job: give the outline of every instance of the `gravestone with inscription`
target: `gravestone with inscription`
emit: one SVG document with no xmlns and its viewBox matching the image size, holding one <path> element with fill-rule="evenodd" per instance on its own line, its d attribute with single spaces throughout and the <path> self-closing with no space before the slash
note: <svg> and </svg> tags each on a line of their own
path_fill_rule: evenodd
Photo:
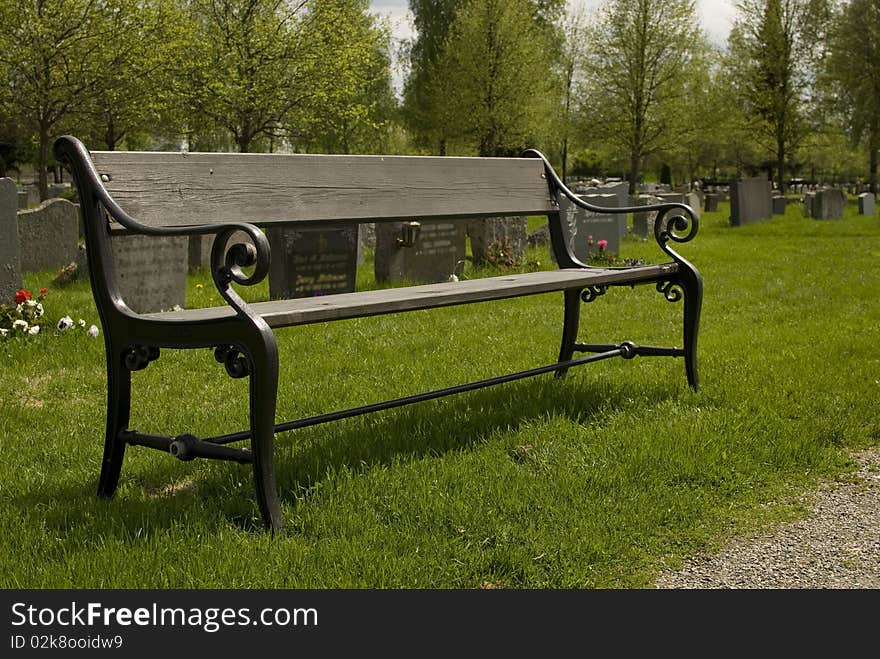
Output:
<svg viewBox="0 0 880 659">
<path fill-rule="evenodd" d="M 464 221 L 423 221 L 418 224 L 418 234 L 413 244 L 408 245 L 402 237 L 404 223 L 396 222 L 377 223 L 375 234 L 376 244 L 374 266 L 376 280 L 382 282 L 395 280 L 428 283 L 447 281 L 451 275 L 459 273 L 465 257 L 466 245 L 466 227 Z"/>
<path fill-rule="evenodd" d="M 606 241 L 605 252 L 619 254 L 621 238 L 625 233 L 626 221 L 626 214 L 616 214 L 595 212 L 582 209 L 563 196 L 560 196 L 560 214 L 564 237 L 572 254 L 580 261 L 587 262 L 592 254 L 600 251 L 598 244 L 602 240 Z M 584 201 L 603 208 L 614 208 L 619 206 L 620 196 L 613 194 L 588 194 L 578 196 Z"/>
<path fill-rule="evenodd" d="M 872 216 L 876 214 L 876 203 L 874 194 L 870 192 L 860 193 L 858 197 L 858 211 L 860 215 Z"/>
<path fill-rule="evenodd" d="M 18 236 L 20 252 L 20 266 L 23 272 L 59 269 L 76 260 L 79 237 L 79 215 L 77 207 L 72 203 L 64 199 L 52 199 L 42 203 L 36 208 L 18 211 Z"/>
<path fill-rule="evenodd" d="M 9 178 L 0 178 L 0 304 L 12 305 L 15 293 L 22 287 L 18 234 L 17 225 L 18 193 L 14 181 Z"/>
<path fill-rule="evenodd" d="M 772 201 L 771 182 L 763 177 L 741 178 L 730 185 L 730 225 L 737 226 L 772 219 L 773 212 Z"/>
<path fill-rule="evenodd" d="M 307 227 L 273 227 L 266 230 L 272 254 L 269 275 L 270 297 L 277 299 L 310 297 L 350 292 L 354 292 L 356 287 L 358 248 L 358 223 L 348 223 L 332 228 Z"/>
<path fill-rule="evenodd" d="M 185 305 L 188 242 L 186 238 L 114 234 L 111 238 L 111 247 L 116 266 L 119 287 L 125 304 L 138 313 L 152 313 Z"/>
</svg>

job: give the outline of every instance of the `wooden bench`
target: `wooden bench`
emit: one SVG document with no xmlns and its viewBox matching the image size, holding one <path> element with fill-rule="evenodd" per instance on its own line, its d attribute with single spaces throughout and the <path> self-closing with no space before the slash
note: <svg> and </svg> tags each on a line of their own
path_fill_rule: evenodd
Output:
<svg viewBox="0 0 880 659">
<path fill-rule="evenodd" d="M 520 158 L 504 158 L 128 152 L 89 152 L 78 139 L 66 135 L 54 142 L 55 157 L 69 168 L 79 194 L 91 284 L 105 339 L 107 376 L 106 432 L 98 495 L 111 498 L 116 489 L 127 445 L 139 445 L 167 451 L 183 461 L 199 457 L 251 463 L 259 509 L 266 527 L 277 529 L 282 526 L 273 462 L 274 437 L 277 433 L 551 372 L 560 378 L 570 367 L 612 357 L 683 356 L 688 384 L 698 388 L 696 349 L 703 285 L 698 271 L 671 247 L 693 239 L 699 222 L 687 205 L 668 203 L 636 208 L 601 209 L 579 200 L 561 181 L 541 153 L 530 149 Z M 274 328 L 548 293 L 562 293 L 561 349 L 556 363 L 520 372 L 283 423 L 276 423 L 276 395 L 280 373 Z M 261 228 L 287 223 L 385 222 L 389 221 L 495 217 L 540 214 L 548 218 L 551 242 L 560 269 L 443 283 L 247 304 L 232 285 L 250 286 L 263 280 L 269 269 L 271 248 Z M 131 372 L 145 368 L 165 348 L 210 348 L 231 377 L 249 377 L 249 429 L 202 439 L 189 432 L 170 437 L 145 434 L 130 429 Z M 113 230 L 156 236 L 214 235 L 210 266 L 214 283 L 227 304 L 221 307 L 140 314 L 131 311 L 120 294 L 109 237 Z M 640 346 L 628 341 L 621 344 L 587 344 L 578 342 L 579 308 L 611 287 L 653 283 L 669 302 L 683 299 L 683 347 Z M 663 263 L 619 268 L 591 267 L 576 260 L 568 248 L 558 201 L 563 195 L 581 208 L 606 213 L 657 211 L 653 236 L 665 255 Z M 249 439 L 250 450 L 228 445 Z"/>
</svg>

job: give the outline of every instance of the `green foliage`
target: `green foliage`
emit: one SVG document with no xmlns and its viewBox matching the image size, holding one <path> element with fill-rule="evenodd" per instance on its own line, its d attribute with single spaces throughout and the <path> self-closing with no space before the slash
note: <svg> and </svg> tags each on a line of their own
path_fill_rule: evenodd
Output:
<svg viewBox="0 0 880 659">
<path fill-rule="evenodd" d="M 844 4 L 835 18 L 829 41 L 830 53 L 824 61 L 825 84 L 829 88 L 830 104 L 855 141 L 865 141 L 869 151 L 869 176 L 873 192 L 878 193 L 878 150 L 880 146 L 880 6 L 875 0 L 851 0 Z"/>
<path fill-rule="evenodd" d="M 694 6 L 692 0 L 610 0 L 604 6 L 590 36 L 585 83 L 581 88 L 583 128 L 588 139 L 603 140 L 615 146 L 621 156 L 627 158 L 631 192 L 635 191 L 644 158 L 672 145 L 680 138 L 685 128 L 679 119 L 682 107 L 687 106 L 683 83 L 689 75 L 695 51 L 700 45 L 700 34 L 694 26 Z"/>
</svg>

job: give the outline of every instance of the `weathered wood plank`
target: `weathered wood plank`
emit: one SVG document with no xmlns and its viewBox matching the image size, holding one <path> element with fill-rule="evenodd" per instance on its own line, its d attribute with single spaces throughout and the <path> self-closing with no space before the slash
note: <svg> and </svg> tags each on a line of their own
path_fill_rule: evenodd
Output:
<svg viewBox="0 0 880 659">
<path fill-rule="evenodd" d="M 301 298 L 255 303 L 250 306 L 264 318 L 271 327 L 281 327 L 470 303 L 537 294 L 596 285 L 637 283 L 656 280 L 659 276 L 670 275 L 677 271 L 676 263 L 667 263 L 622 270 L 606 269 L 568 269 L 501 276 L 488 278 L 306 298 Z M 228 307 L 207 308 L 148 314 L 147 318 L 175 321 L 197 322 L 232 316 L 234 311 Z"/>
<path fill-rule="evenodd" d="M 91 156 L 113 197 L 127 212 L 145 224 L 175 226 L 244 220 L 259 225 L 283 222 L 345 220 L 363 221 L 543 214 L 558 212 L 551 204 L 547 182 L 540 159 L 400 156 L 138 152 L 91 152 Z"/>
</svg>

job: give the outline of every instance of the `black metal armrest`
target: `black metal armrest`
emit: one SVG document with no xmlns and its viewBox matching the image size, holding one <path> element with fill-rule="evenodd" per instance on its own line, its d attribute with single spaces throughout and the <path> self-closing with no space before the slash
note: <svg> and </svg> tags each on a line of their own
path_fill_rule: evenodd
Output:
<svg viewBox="0 0 880 659">
<path fill-rule="evenodd" d="M 539 158 L 544 162 L 545 172 L 552 193 L 556 195 L 562 194 L 573 204 L 587 211 L 606 214 L 657 212 L 654 222 L 654 236 L 660 248 L 678 263 L 688 263 L 670 247 L 669 242 L 682 243 L 692 240 L 696 235 L 699 225 L 699 218 L 693 209 L 688 205 L 676 202 L 665 202 L 651 205 L 618 207 L 601 207 L 583 200 L 569 189 L 556 173 L 545 156 L 539 150 L 527 149 L 522 156 Z M 569 255 L 576 266 L 590 267 L 576 260 L 573 255 Z"/>
</svg>

